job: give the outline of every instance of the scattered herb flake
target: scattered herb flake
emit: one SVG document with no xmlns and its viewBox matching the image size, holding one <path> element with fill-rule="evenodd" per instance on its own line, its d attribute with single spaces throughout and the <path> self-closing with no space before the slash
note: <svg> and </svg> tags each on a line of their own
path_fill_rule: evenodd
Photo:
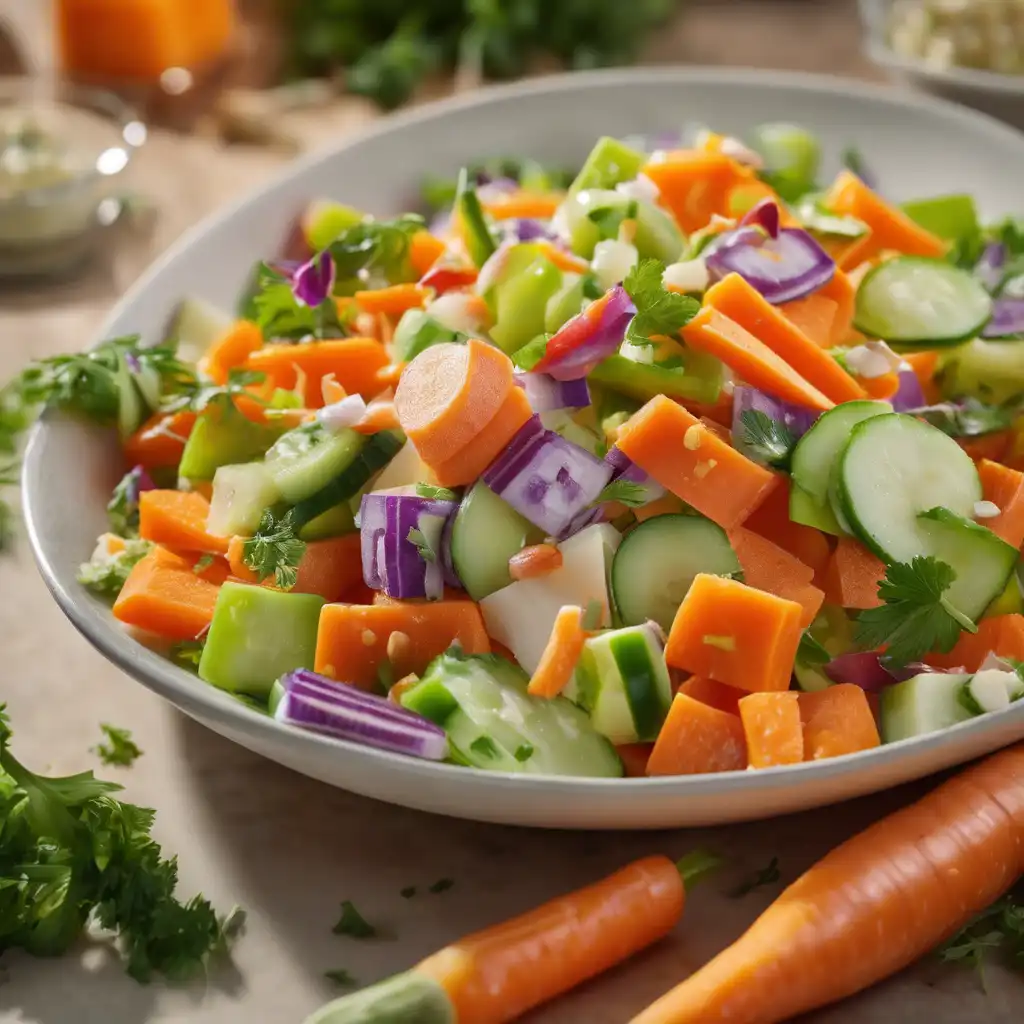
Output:
<svg viewBox="0 0 1024 1024">
<path fill-rule="evenodd" d="M 751 877 L 736 888 L 731 894 L 735 898 L 740 898 L 759 888 L 777 883 L 781 877 L 777 856 L 773 857 L 767 866 L 754 873 Z"/>
<path fill-rule="evenodd" d="M 489 736 L 481 735 L 472 741 L 469 748 L 472 751 L 483 757 L 494 759 L 499 756 L 499 751 L 495 743 Z"/>
<path fill-rule="evenodd" d="M 591 505 L 596 506 L 612 502 L 617 502 L 631 508 L 639 507 L 647 503 L 649 498 L 649 491 L 644 485 L 623 479 L 609 482 Z"/>
<path fill-rule="evenodd" d="M 411 886 L 401 889 L 400 894 L 403 899 L 411 899 L 417 894 L 417 890 L 415 886 Z"/>
<path fill-rule="evenodd" d="M 743 429 L 742 444 L 755 460 L 778 469 L 787 469 L 797 439 L 785 424 L 772 418 L 760 410 L 749 409 L 743 412 L 740 417 Z"/>
<path fill-rule="evenodd" d="M 365 939 L 374 937 L 377 933 L 375 928 L 366 921 L 355 907 L 351 901 L 346 900 L 341 903 L 341 916 L 331 931 L 335 934 L 343 935 L 357 939 Z"/>
<path fill-rule="evenodd" d="M 440 894 L 452 888 L 455 884 L 453 879 L 447 878 L 441 878 L 430 886 L 429 887 L 429 892 L 433 894 Z"/>
<path fill-rule="evenodd" d="M 528 743 L 522 743 L 516 750 L 514 754 L 516 761 L 520 762 L 524 762 L 530 759 L 534 752 L 534 748 L 532 744 Z"/>
<path fill-rule="evenodd" d="M 148 541 L 136 538 L 126 540 L 123 549 L 113 554 L 100 554 L 90 561 L 81 565 L 76 578 L 78 582 L 97 595 L 114 599 L 120 592 L 133 568 L 152 548 L 152 544 Z"/>
<path fill-rule="evenodd" d="M 94 750 L 104 765 L 111 766 L 130 767 L 142 754 L 141 750 L 132 739 L 129 730 L 102 723 L 100 727 L 109 742 L 99 744 Z"/>
<path fill-rule="evenodd" d="M 214 564 L 215 560 L 214 556 L 210 554 L 204 554 L 198 559 L 193 567 L 193 571 L 196 575 L 200 575 L 208 569 Z"/>
<path fill-rule="evenodd" d="M 297 569 L 306 549 L 306 543 L 296 536 L 292 509 L 278 519 L 270 508 L 263 512 L 256 534 L 243 543 L 243 562 L 255 572 L 260 582 L 273 575 L 277 586 L 283 590 L 292 590 L 297 580 Z"/>
<path fill-rule="evenodd" d="M 673 337 L 695 316 L 700 307 L 700 302 L 694 297 L 667 291 L 661 278 L 666 267 L 657 259 L 644 259 L 632 268 L 622 284 L 638 310 L 627 330 L 626 340 L 635 345 L 653 344 L 652 339 L 661 336 Z"/>
<path fill-rule="evenodd" d="M 416 483 L 415 488 L 417 496 L 434 500 L 458 501 L 458 497 L 457 493 L 451 489 L 429 485 L 424 483 Z"/>
<path fill-rule="evenodd" d="M 340 987 L 349 988 L 358 987 L 359 983 L 355 977 L 348 971 L 342 968 L 329 970 L 324 972 L 324 977 L 335 984 Z"/>
</svg>

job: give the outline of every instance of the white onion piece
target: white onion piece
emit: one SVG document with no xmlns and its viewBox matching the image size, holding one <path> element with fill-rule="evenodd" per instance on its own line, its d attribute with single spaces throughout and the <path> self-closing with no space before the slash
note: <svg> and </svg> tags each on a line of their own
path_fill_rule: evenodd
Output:
<svg viewBox="0 0 1024 1024">
<path fill-rule="evenodd" d="M 337 402 L 322 408 L 316 414 L 320 423 L 331 432 L 337 432 L 352 427 L 362 419 L 366 412 L 367 406 L 365 401 L 359 394 L 352 394 Z"/>
<path fill-rule="evenodd" d="M 631 244 L 616 240 L 604 240 L 597 243 L 591 263 L 591 269 L 601 287 L 607 290 L 622 282 L 637 263 L 639 258 L 638 250 Z"/>
<path fill-rule="evenodd" d="M 683 261 L 671 264 L 665 269 L 662 279 L 666 288 L 689 293 L 702 293 L 707 289 L 710 280 L 707 266 L 704 260 L 698 257 L 692 260 Z"/>
</svg>

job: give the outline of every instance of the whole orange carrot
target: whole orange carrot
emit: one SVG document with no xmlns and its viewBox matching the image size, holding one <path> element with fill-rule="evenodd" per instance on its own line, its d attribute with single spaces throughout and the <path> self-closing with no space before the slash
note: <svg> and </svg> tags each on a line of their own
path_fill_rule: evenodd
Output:
<svg viewBox="0 0 1024 1024">
<path fill-rule="evenodd" d="M 948 781 L 916 803 L 885 818 L 831 852 L 791 885 L 736 943 L 633 1019 L 632 1024 L 773 1024 L 853 994 L 902 969 L 941 943 L 1007 890 L 1024 871 L 1024 744 L 1002 751 Z"/>
</svg>

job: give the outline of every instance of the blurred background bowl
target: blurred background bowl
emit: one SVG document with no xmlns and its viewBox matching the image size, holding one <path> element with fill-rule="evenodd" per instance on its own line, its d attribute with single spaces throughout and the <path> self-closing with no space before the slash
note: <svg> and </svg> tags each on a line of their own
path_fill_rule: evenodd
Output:
<svg viewBox="0 0 1024 1024">
<path fill-rule="evenodd" d="M 893 80 L 943 98 L 967 105 L 996 117 L 1020 129 L 1024 129 L 1024 0 L 860 0 L 867 57 Z"/>
</svg>

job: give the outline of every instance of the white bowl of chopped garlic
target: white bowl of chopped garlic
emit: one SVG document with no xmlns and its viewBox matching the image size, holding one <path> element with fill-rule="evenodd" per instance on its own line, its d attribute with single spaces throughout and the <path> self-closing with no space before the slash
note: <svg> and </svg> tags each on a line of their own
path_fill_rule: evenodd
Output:
<svg viewBox="0 0 1024 1024">
<path fill-rule="evenodd" d="M 866 31 L 866 48 L 869 58 L 898 82 L 979 109 L 1024 130 L 1024 0 L 859 0 Z"/>
</svg>

